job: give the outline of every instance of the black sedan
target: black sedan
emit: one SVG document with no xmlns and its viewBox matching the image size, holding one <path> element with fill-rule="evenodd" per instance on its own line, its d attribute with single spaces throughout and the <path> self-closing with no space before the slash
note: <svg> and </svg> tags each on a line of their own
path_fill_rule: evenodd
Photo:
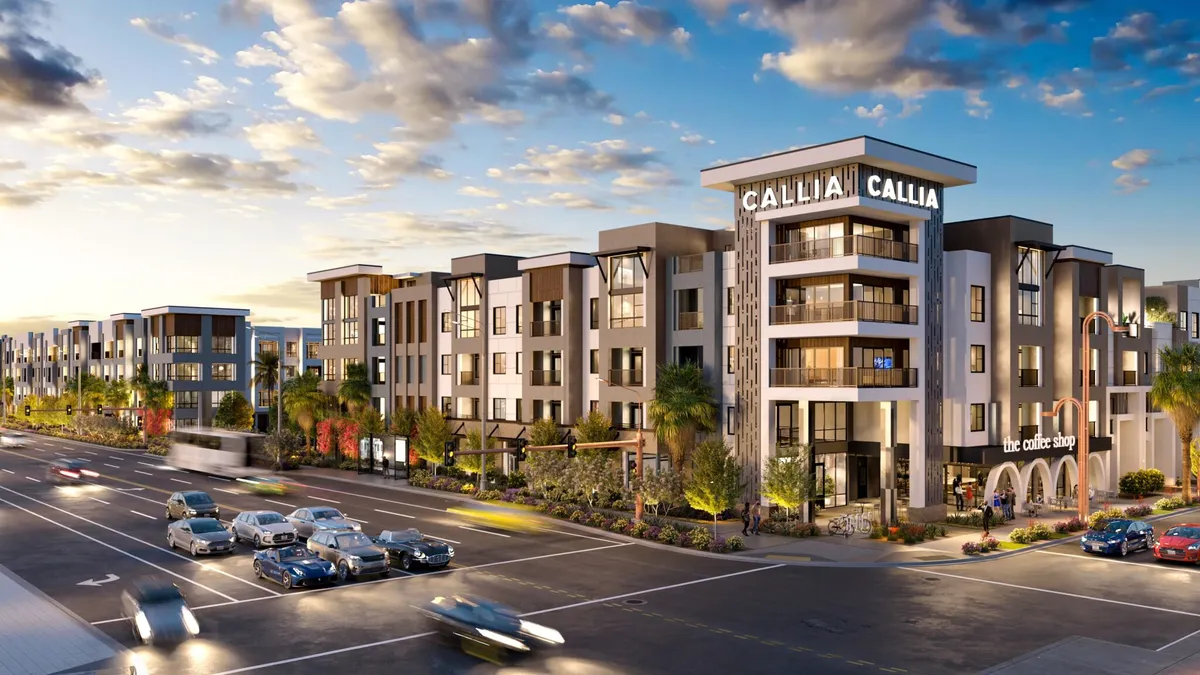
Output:
<svg viewBox="0 0 1200 675">
<path fill-rule="evenodd" d="M 165 581 L 149 580 L 138 583 L 122 594 L 123 615 L 130 620 L 133 634 L 137 641 L 144 644 L 164 644 L 179 643 L 198 635 L 200 626 L 178 587 Z"/>
<path fill-rule="evenodd" d="M 403 530 L 383 531 L 378 537 L 372 537 L 373 543 L 384 549 L 390 567 L 397 567 L 407 571 L 418 565 L 432 569 L 445 567 L 455 555 L 454 549 L 448 543 L 425 536 L 415 528 Z"/>
<path fill-rule="evenodd" d="M 521 619 L 517 611 L 499 603 L 474 596 L 457 595 L 446 597 L 438 597 L 418 609 L 435 624 L 435 628 L 444 638 L 458 643 L 464 652 L 494 663 L 504 663 L 510 656 L 530 653 L 535 647 L 563 645 L 564 639 L 557 630 Z"/>
</svg>

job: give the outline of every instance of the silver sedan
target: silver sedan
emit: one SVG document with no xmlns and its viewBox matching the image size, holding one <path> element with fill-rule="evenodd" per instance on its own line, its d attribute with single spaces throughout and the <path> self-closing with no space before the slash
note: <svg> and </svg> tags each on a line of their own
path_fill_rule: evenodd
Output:
<svg viewBox="0 0 1200 675">
<path fill-rule="evenodd" d="M 234 536 L 219 520 L 211 518 L 195 518 L 173 522 L 167 527 L 167 542 L 172 549 L 178 547 L 188 549 L 193 556 L 212 553 L 232 553 L 235 548 Z"/>
<path fill-rule="evenodd" d="M 273 511 L 249 511 L 240 513 L 232 522 L 233 533 L 236 541 L 252 541 L 256 549 L 265 545 L 294 544 L 297 536 L 295 527 L 280 514 Z"/>
<path fill-rule="evenodd" d="M 343 530 L 361 531 L 361 526 L 358 522 L 351 520 L 337 509 L 330 507 L 310 507 L 298 509 L 287 516 L 286 520 L 294 526 L 300 540 L 306 540 L 318 532 L 324 531 Z"/>
</svg>

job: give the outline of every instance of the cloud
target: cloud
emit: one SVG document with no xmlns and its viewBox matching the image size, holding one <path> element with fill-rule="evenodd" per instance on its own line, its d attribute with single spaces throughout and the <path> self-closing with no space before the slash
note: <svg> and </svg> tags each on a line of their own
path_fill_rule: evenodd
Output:
<svg viewBox="0 0 1200 675">
<path fill-rule="evenodd" d="M 664 168 L 654 168 L 652 169 L 626 170 L 621 172 L 611 183 L 613 192 L 620 195 L 632 195 L 660 191 L 684 184 L 672 172 Z"/>
<path fill-rule="evenodd" d="M 1159 168 L 1191 163 L 1200 161 L 1200 154 L 1189 154 L 1181 155 L 1171 158 L 1162 158 L 1158 150 L 1142 148 L 1136 148 L 1122 154 L 1111 162 L 1112 167 L 1125 172 L 1114 180 L 1114 184 L 1118 193 L 1126 194 L 1138 191 L 1149 186 L 1151 181 L 1135 173 L 1145 169 Z"/>
<path fill-rule="evenodd" d="M 1195 26 L 1192 22 L 1181 19 L 1163 25 L 1152 12 L 1134 12 L 1116 23 L 1104 36 L 1092 40 L 1091 53 L 1094 66 L 1100 70 L 1119 71 L 1130 69 L 1136 64 L 1152 68 L 1174 68 L 1186 74 L 1194 67 L 1200 70 L 1200 62 L 1194 61 L 1196 52 L 1200 50 Z"/>
<path fill-rule="evenodd" d="M 15 317 L 10 319 L 0 320 L 0 335 L 23 338 L 30 332 L 40 332 L 49 330 L 57 326 L 63 326 L 74 317 L 49 315 L 31 315 Z"/>
<path fill-rule="evenodd" d="M 39 116 L 30 120 L 20 122 L 8 128 L 8 135 L 14 138 L 30 144 L 53 144 L 74 150 L 82 153 L 93 152 L 116 142 L 117 138 L 116 134 L 124 130 L 122 124 L 101 120 L 85 112 L 74 111 Z"/>
<path fill-rule="evenodd" d="M 340 197 L 334 197 L 314 196 L 305 202 L 310 206 L 326 210 L 333 210 L 346 207 L 368 204 L 370 198 L 368 194 L 357 194 Z"/>
<path fill-rule="evenodd" d="M 981 119 L 988 119 L 992 112 L 991 103 L 983 99 L 981 90 L 968 90 L 964 92 L 964 100 L 967 107 L 966 111 L 969 116 Z"/>
<path fill-rule="evenodd" d="M 574 41 L 577 45 L 586 39 L 598 40 L 611 44 L 620 44 L 636 40 L 648 45 L 658 42 L 668 42 L 681 51 L 686 51 L 691 38 L 690 33 L 680 25 L 674 14 L 667 10 L 642 5 L 632 0 L 624 0 L 611 5 L 601 1 L 591 4 L 578 4 L 560 8 L 558 12 L 566 17 L 568 24 L 556 24 L 550 28 L 550 36 Z"/>
<path fill-rule="evenodd" d="M 220 56 L 216 51 L 195 41 L 186 35 L 178 33 L 170 26 L 161 20 L 142 18 L 135 18 L 130 21 L 130 24 L 166 41 L 176 44 L 194 56 L 202 63 L 209 65 L 219 62 Z"/>
<path fill-rule="evenodd" d="M 207 135 L 221 132 L 229 126 L 232 120 L 228 113 L 212 110 L 224 104 L 229 89 L 216 79 L 208 76 L 201 76 L 196 79 L 194 86 L 181 96 L 161 91 L 155 93 L 155 99 L 140 99 L 138 104 L 122 113 L 131 121 L 126 131 L 147 135 L 179 138 L 192 135 Z"/>
<path fill-rule="evenodd" d="M 1085 95 L 1082 90 L 1077 88 L 1066 91 L 1060 94 L 1054 93 L 1054 88 L 1052 84 L 1043 81 L 1039 86 L 1038 100 L 1048 107 L 1059 109 L 1076 109 L 1081 107 L 1084 103 Z"/>
<path fill-rule="evenodd" d="M 1133 171 L 1141 169 L 1154 163 L 1154 157 L 1158 151 L 1147 149 L 1133 149 L 1123 154 L 1111 162 L 1112 167 L 1125 171 Z"/>
<path fill-rule="evenodd" d="M 707 139 L 700 134 L 694 133 L 682 135 L 679 139 L 682 143 L 690 145 L 715 144 L 715 140 Z"/>
<path fill-rule="evenodd" d="M 314 318 L 319 313 L 320 301 L 320 285 L 308 282 L 303 279 L 291 279 L 283 281 L 271 283 L 240 293 L 222 296 L 218 300 L 223 304 L 253 308 L 256 313 L 265 310 L 272 310 L 277 314 L 281 313 L 288 316 L 303 315 Z M 263 325 L 263 319 L 256 319 L 259 325 Z"/>
<path fill-rule="evenodd" d="M 585 196 L 569 192 L 554 192 L 544 197 L 527 199 L 524 203 L 536 206 L 559 206 L 569 209 L 604 211 L 612 211 L 612 206 L 597 202 Z"/>
<path fill-rule="evenodd" d="M 106 154 L 111 157 L 118 172 L 114 177 L 138 185 L 197 191 L 224 191 L 233 190 L 269 194 L 284 194 L 296 192 L 306 187 L 291 180 L 291 173 L 296 167 L 289 162 L 271 161 L 243 161 L 219 154 L 170 150 L 154 151 L 116 145 L 104 149 Z"/>
<path fill-rule="evenodd" d="M 856 117 L 863 119 L 873 120 L 877 121 L 879 126 L 883 126 L 887 119 L 888 112 L 883 104 L 878 104 L 869 109 L 861 105 L 857 107 L 853 111 Z"/>
<path fill-rule="evenodd" d="M 474 186 L 463 186 L 456 191 L 456 194 L 463 196 L 488 198 L 497 199 L 501 197 L 500 192 L 494 189 L 488 188 L 482 188 Z"/>
<path fill-rule="evenodd" d="M 82 61 L 74 54 L 62 47 L 54 45 L 32 33 L 42 19 L 49 15 L 50 5 L 46 0 L 0 0 L 0 101 L 22 107 L 49 109 L 80 108 L 80 104 L 76 97 L 77 90 L 90 86 L 98 80 L 98 75 L 83 68 Z"/>
<path fill-rule="evenodd" d="M 14 171 L 26 168 L 26 164 L 24 162 L 16 160 L 0 160 L 0 172 L 7 171 Z"/>
<path fill-rule="evenodd" d="M 7 208 L 30 207 L 44 202 L 55 194 L 57 186 L 50 184 L 39 184 L 26 182 L 13 185 L 0 184 L 0 208 Z"/>
<path fill-rule="evenodd" d="M 272 49 L 256 44 L 245 50 L 238 51 L 235 55 L 235 62 L 237 66 L 245 68 L 264 67 L 272 67 L 282 69 L 287 68 L 289 64 L 288 60 Z"/>
<path fill-rule="evenodd" d="M 632 205 L 627 210 L 628 212 L 635 215 L 651 215 L 657 212 L 657 209 L 644 205 Z"/>
<path fill-rule="evenodd" d="M 262 153 L 266 159 L 287 159 L 289 150 L 296 148 L 311 149 L 318 149 L 322 146 L 319 138 L 303 117 L 290 120 L 285 120 L 264 122 L 243 128 L 246 139 L 251 146 Z"/>
<path fill-rule="evenodd" d="M 631 194 L 680 184 L 663 164 L 660 154 L 651 147 L 634 148 L 625 140 L 606 140 L 593 143 L 583 143 L 579 148 L 562 148 L 555 146 L 527 149 L 522 162 L 492 176 L 518 182 L 551 185 L 582 184 L 592 183 L 596 177 L 607 174 L 617 174 L 611 183 L 615 193 Z"/>
<path fill-rule="evenodd" d="M 540 103 L 572 108 L 582 111 L 602 111 L 609 110 L 613 103 L 613 96 L 595 89 L 591 83 L 577 75 L 562 70 L 544 71 L 539 69 L 530 77 L 527 87 L 535 101 Z"/>
<path fill-rule="evenodd" d="M 605 116 L 604 121 L 615 126 L 619 126 L 623 125 L 625 121 L 625 117 L 621 115 L 614 113 Z"/>
<path fill-rule="evenodd" d="M 1151 183 L 1148 179 L 1131 174 L 1123 174 L 1114 180 L 1115 191 L 1120 194 L 1130 194 L 1146 188 Z"/>
<path fill-rule="evenodd" d="M 408 176 L 418 176 L 440 180 L 449 178 L 452 174 L 442 168 L 442 158 L 425 153 L 426 144 L 410 141 L 392 141 L 373 144 L 377 153 L 373 155 L 364 155 L 347 160 L 368 184 L 376 186 L 390 185 L 395 181 Z"/>
<path fill-rule="evenodd" d="M 1196 85 L 1186 84 L 1173 84 L 1160 86 L 1153 88 L 1140 97 L 1139 101 L 1146 102 L 1164 96 L 1176 93 L 1184 92 L 1194 88 Z"/>
</svg>

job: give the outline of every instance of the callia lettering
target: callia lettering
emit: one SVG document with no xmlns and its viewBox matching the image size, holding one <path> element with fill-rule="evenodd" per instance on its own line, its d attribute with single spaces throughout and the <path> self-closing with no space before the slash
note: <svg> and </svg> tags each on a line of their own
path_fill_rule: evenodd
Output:
<svg viewBox="0 0 1200 675">
<path fill-rule="evenodd" d="M 873 174 L 868 177 L 866 182 L 868 195 L 873 198 L 879 198 L 904 204 L 908 204 L 933 210 L 938 210 L 940 206 L 936 189 L 921 187 L 899 180 L 885 179 L 878 175 Z"/>
</svg>

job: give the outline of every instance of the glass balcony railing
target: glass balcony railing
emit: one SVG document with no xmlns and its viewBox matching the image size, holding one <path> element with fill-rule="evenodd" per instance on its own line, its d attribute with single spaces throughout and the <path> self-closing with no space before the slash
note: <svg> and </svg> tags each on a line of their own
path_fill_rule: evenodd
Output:
<svg viewBox="0 0 1200 675">
<path fill-rule="evenodd" d="M 1024 387 L 1036 387 L 1041 386 L 1040 370 L 1034 369 L 1023 368 L 1018 371 L 1019 386 Z"/>
<path fill-rule="evenodd" d="M 561 335 L 561 322 L 556 320 L 550 321 L 535 321 L 531 322 L 530 333 L 531 337 L 538 337 L 557 336 Z"/>
<path fill-rule="evenodd" d="M 478 375 L 472 371 L 462 371 L 459 376 L 459 385 L 475 385 L 479 384 Z"/>
<path fill-rule="evenodd" d="M 703 316 L 703 312 L 679 312 L 677 320 L 677 330 L 693 330 L 704 328 Z"/>
<path fill-rule="evenodd" d="M 562 370 L 530 370 L 531 378 L 531 384 L 534 386 L 560 386 L 562 381 Z"/>
<path fill-rule="evenodd" d="M 780 305 L 770 307 L 770 325 L 802 324 L 849 321 L 863 321 L 915 325 L 918 320 L 918 310 L 916 306 L 863 301 L 845 301 L 839 302 Z"/>
<path fill-rule="evenodd" d="M 797 387 L 900 388 L 916 387 L 918 383 L 918 370 L 911 368 L 871 368 L 844 367 L 840 368 L 771 368 L 770 373 L 770 385 L 774 387 Z"/>
<path fill-rule="evenodd" d="M 1040 427 L 1037 425 L 1021 425 L 1019 428 L 1019 435 L 1022 440 L 1028 440 L 1033 438 L 1040 433 Z"/>
<path fill-rule="evenodd" d="M 770 263 L 777 263 L 812 260 L 859 255 L 908 262 L 917 262 L 917 244 L 861 235 L 825 238 L 775 244 L 770 247 Z"/>
<path fill-rule="evenodd" d="M 608 381 L 614 385 L 643 387 L 643 371 L 639 369 L 613 369 L 609 371 Z"/>
</svg>

